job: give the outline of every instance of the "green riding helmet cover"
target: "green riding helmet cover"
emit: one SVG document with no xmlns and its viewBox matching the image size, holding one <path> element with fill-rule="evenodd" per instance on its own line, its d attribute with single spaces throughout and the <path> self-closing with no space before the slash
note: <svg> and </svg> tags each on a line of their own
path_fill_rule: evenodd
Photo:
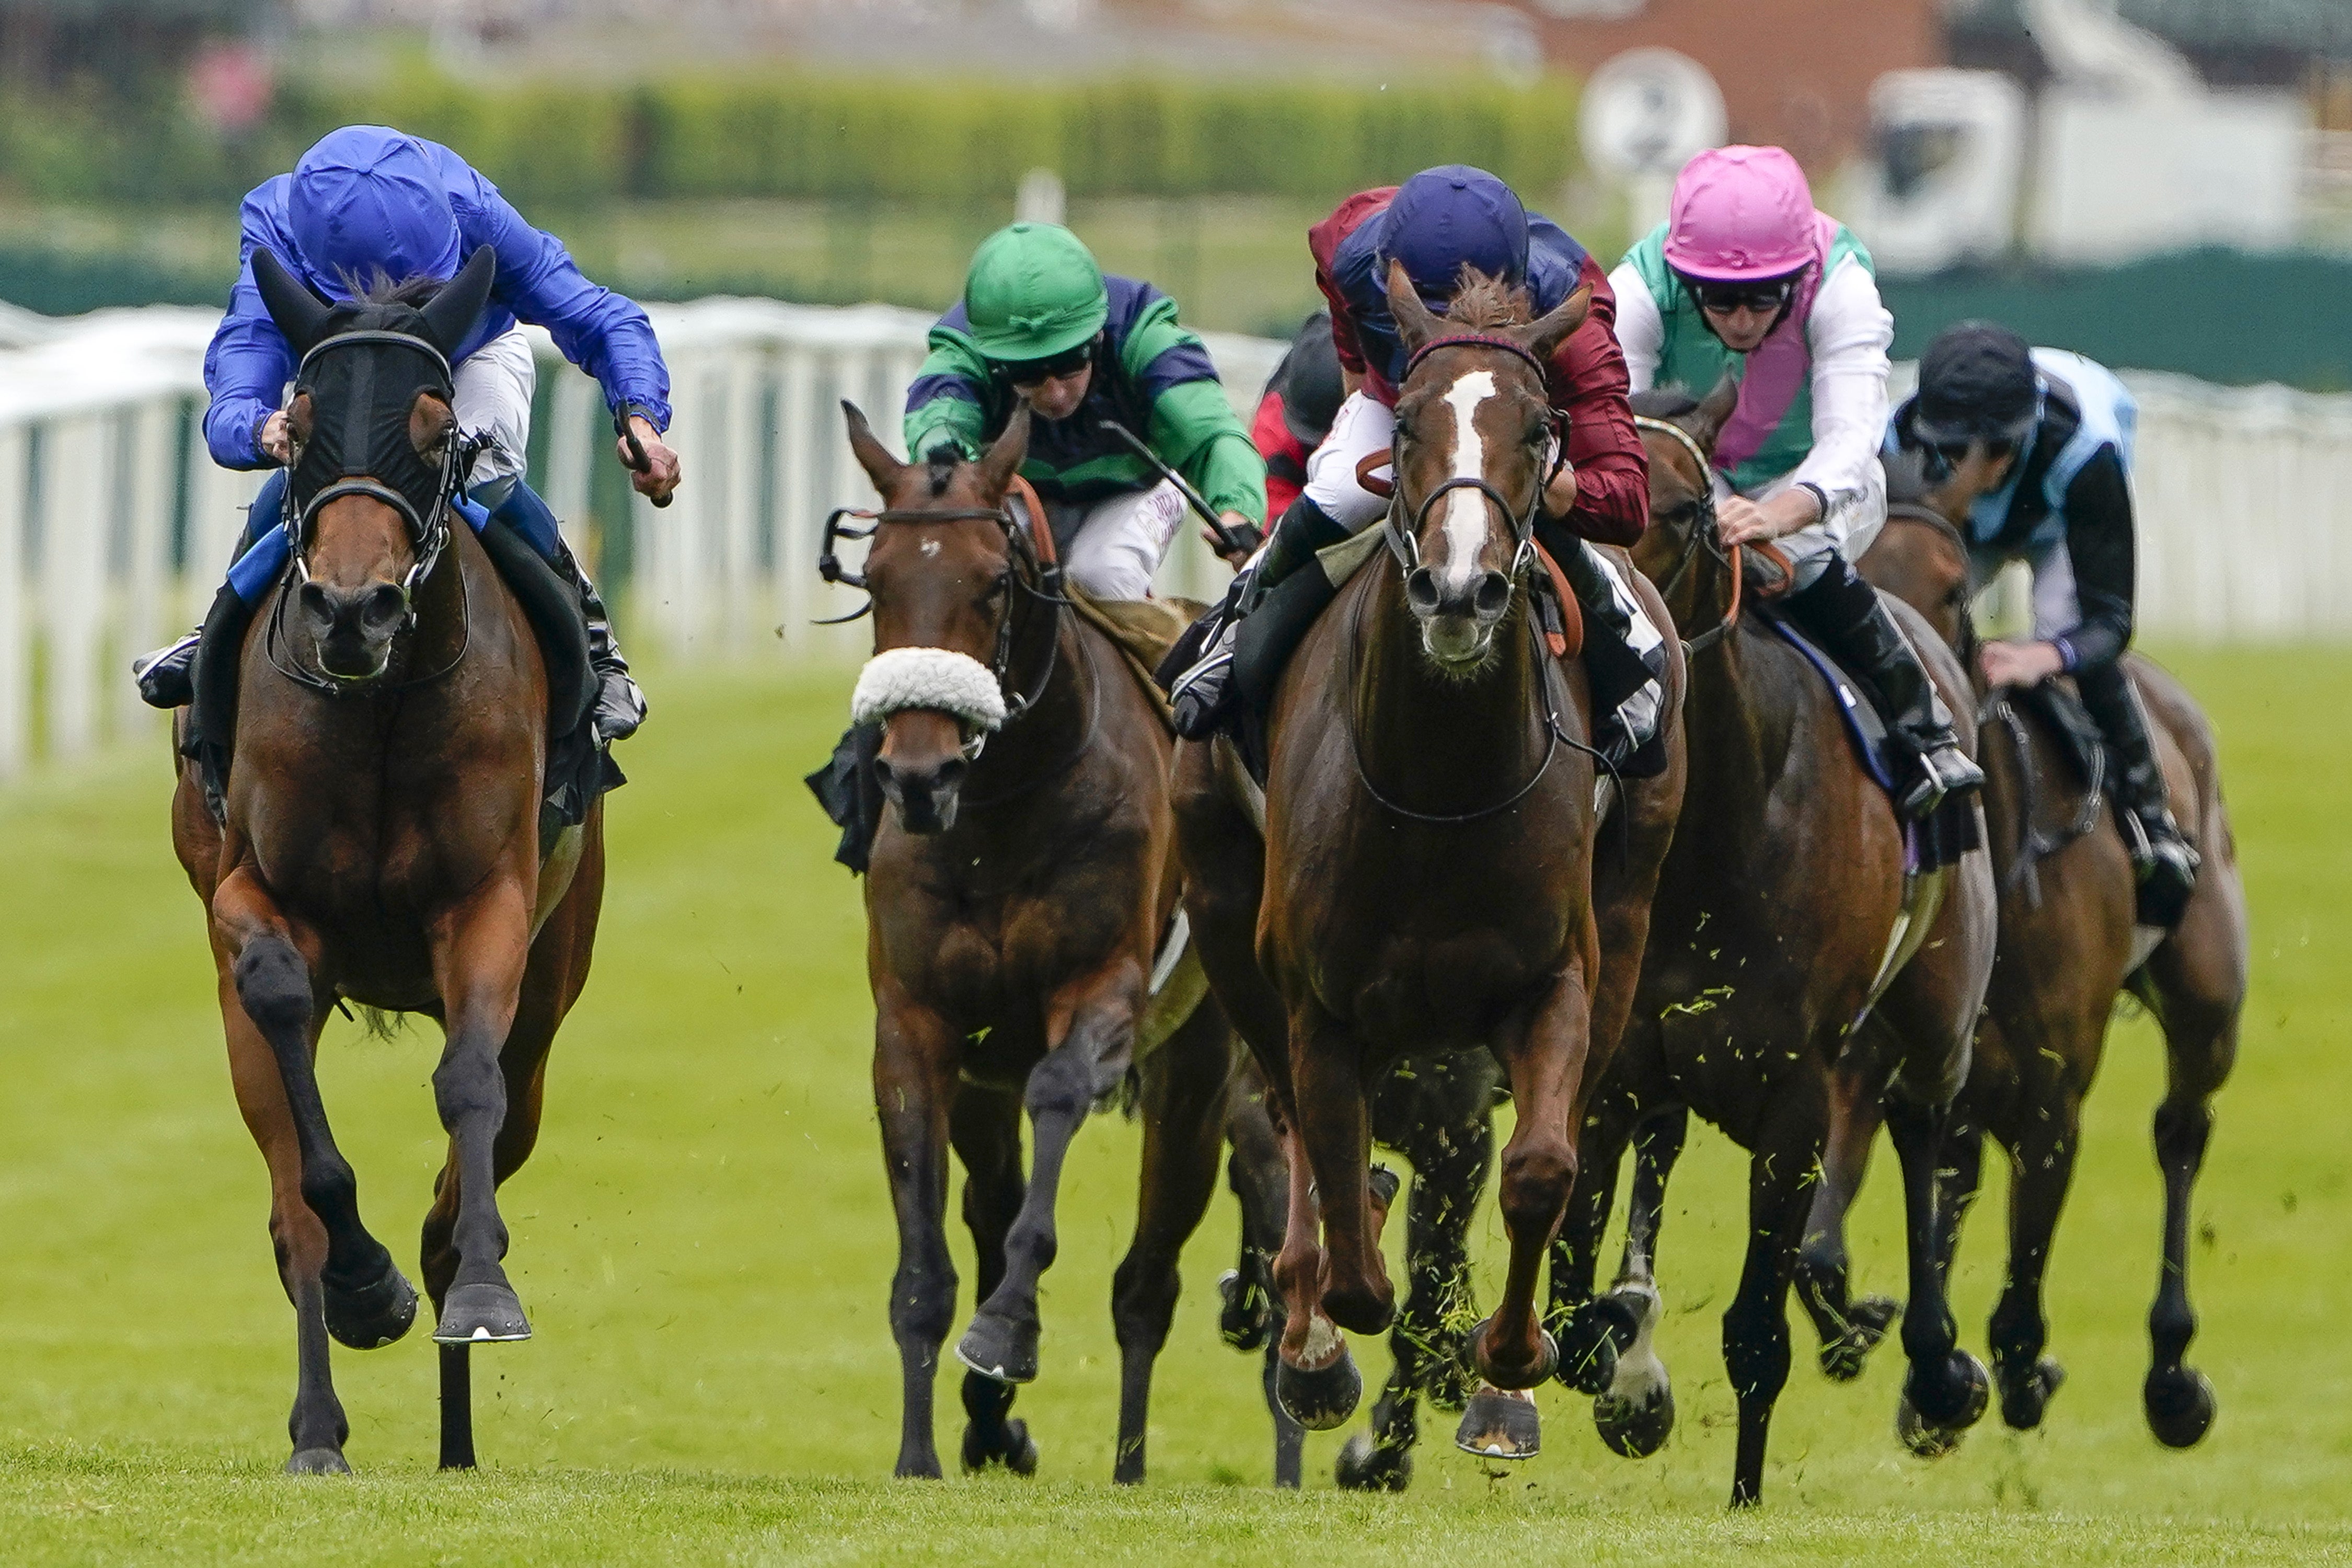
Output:
<svg viewBox="0 0 2352 1568">
<path fill-rule="evenodd" d="M 979 246 L 968 273 L 963 302 L 973 341 L 983 354 L 993 361 L 1020 362 L 1047 358 L 1083 344 L 1103 328 L 1108 314 L 1108 294 L 1100 268 L 1084 244 L 1069 229 L 1056 225 L 1024 222 L 998 230 Z"/>
</svg>

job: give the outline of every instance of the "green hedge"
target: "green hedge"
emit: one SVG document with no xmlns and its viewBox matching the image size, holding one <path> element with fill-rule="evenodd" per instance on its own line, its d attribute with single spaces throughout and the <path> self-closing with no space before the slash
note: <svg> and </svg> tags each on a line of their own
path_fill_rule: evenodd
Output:
<svg viewBox="0 0 2352 1568">
<path fill-rule="evenodd" d="M 0 184 L 20 195 L 55 199 L 226 200 L 288 166 L 303 145 L 334 125 L 364 120 L 393 124 L 451 145 L 522 203 L 563 206 L 621 197 L 739 196 L 918 199 L 1008 194 L 1027 168 L 1056 168 L 1074 195 L 1273 195 L 1323 197 L 1454 160 L 1485 164 L 1530 194 L 1554 188 L 1572 165 L 1574 91 L 1558 79 L 1518 89 L 1482 78 L 1380 88 L 1165 80 L 1024 85 L 769 75 L 610 86 L 526 83 L 488 91 L 416 69 L 363 86 L 299 81 L 283 90 L 268 123 L 233 142 L 205 130 L 169 101 L 140 106 L 17 97 L 0 108 Z"/>
</svg>

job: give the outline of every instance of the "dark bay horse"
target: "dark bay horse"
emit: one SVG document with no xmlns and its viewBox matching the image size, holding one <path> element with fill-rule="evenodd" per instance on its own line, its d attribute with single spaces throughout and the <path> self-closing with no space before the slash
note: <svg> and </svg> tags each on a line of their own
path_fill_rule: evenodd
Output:
<svg viewBox="0 0 2352 1568">
<path fill-rule="evenodd" d="M 1159 1019 L 1149 983 L 1179 894 L 1167 793 L 1171 735 L 1108 637 L 1067 609 L 1057 571 L 1007 499 L 1027 444 L 1025 405 L 978 461 L 898 461 L 845 404 L 852 449 L 883 499 L 861 577 L 827 572 L 871 593 L 876 648 L 853 697 L 853 719 L 883 725 L 877 773 L 888 803 L 866 877 L 869 977 L 877 1007 L 874 1089 L 900 1245 L 888 1315 L 903 1363 L 903 1413 L 898 1476 L 939 1477 L 932 1406 L 939 1353 L 956 1312 L 957 1282 L 944 1232 L 950 1149 L 967 1171 L 962 1209 L 979 1262 L 978 1309 L 955 1349 L 965 1364 L 963 1465 L 1034 1471 L 1038 1452 L 1024 1421 L 1009 1416 L 1017 1386 L 1038 1375 L 1040 1279 L 1055 1256 L 1055 1202 L 1065 1155 L 1081 1122 L 1138 1066 L 1144 1127 L 1143 1176 L 1135 1241 L 1114 1278 L 1113 1314 L 1123 1361 L 1115 1480 L 1141 1480 L 1151 1367 L 1173 1319 L 1179 1253 L 1212 1199 L 1238 1052 L 1214 1003 Z M 1030 1170 L 1022 1171 L 1021 1119 L 1025 1109 L 1034 1136 Z"/>
<path fill-rule="evenodd" d="M 424 1281 L 440 1317 L 444 1466 L 473 1464 L 467 1346 L 529 1338 L 530 1326 L 501 1264 L 509 1239 L 494 1193 L 532 1152 L 549 1047 L 586 980 L 605 873 L 600 806 L 543 847 L 540 827 L 550 692 L 547 670 L 531 626 L 469 528 L 448 523 L 456 430 L 447 362 L 482 309 L 496 257 L 485 247 L 449 285 L 421 304 L 320 305 L 262 249 L 253 258 L 264 300 L 303 363 L 289 414 L 296 449 L 289 512 L 301 519 L 296 564 L 246 633 L 225 822 L 209 815 L 195 764 L 183 763 L 173 804 L 173 846 L 207 911 L 235 1091 L 271 1174 L 271 1240 L 296 1316 L 299 1369 L 289 1472 L 344 1472 L 347 1424 L 331 1382 L 329 1339 L 362 1349 L 398 1340 L 414 1321 L 415 1292 L 359 1217 L 355 1176 L 331 1133 L 313 1066 L 321 1027 L 339 1002 L 433 1016 L 447 1034 L 432 1087 L 451 1144 L 422 1237 Z"/>
<path fill-rule="evenodd" d="M 1809 1275 L 1806 1302 L 1838 1337 L 1875 1338 L 1876 1327 L 1849 1320 L 1841 1231 L 1884 1103 L 1903 1170 L 1911 1291 L 1901 1331 L 1910 1366 L 1900 1420 L 1909 1428 L 1951 1431 L 1977 1420 L 1988 1397 L 1985 1370 L 1958 1348 L 1935 1254 L 1936 1172 L 1946 1111 L 1968 1066 L 1969 1037 L 1992 962 L 1994 892 L 1979 849 L 1922 887 L 1906 924 L 1906 844 L 1889 799 L 1861 766 L 1828 685 L 1759 616 L 1740 616 L 1742 559 L 1713 538 L 1707 454 L 1737 393 L 1728 380 L 1700 404 L 1670 393 L 1636 398 L 1650 464 L 1652 523 L 1634 560 L 1660 585 L 1692 649 L 1686 721 L 1691 776 L 1661 882 L 1633 1015 L 1588 1127 L 1586 1172 L 1554 1262 L 1554 1305 L 1572 1364 L 1605 1337 L 1619 1342 L 1613 1384 L 1594 1407 L 1605 1440 L 1622 1454 L 1653 1453 L 1673 1424 L 1672 1390 L 1650 1341 L 1661 1305 L 1653 1268 L 1663 1188 L 1687 1110 L 1697 1110 L 1750 1152 L 1748 1250 L 1738 1289 L 1724 1315 L 1725 1360 L 1739 1411 L 1732 1504 L 1759 1501 L 1770 1412 L 1789 1372 L 1786 1295 L 1800 1272 Z M 1594 1258 L 1624 1148 L 1639 1134 L 1647 1147 L 1619 1281 L 1598 1303 L 1591 1300 Z M 1906 624 L 1948 704 L 1965 698 L 1966 679 L 1953 657 L 1906 611 Z"/>
<path fill-rule="evenodd" d="M 1377 560 L 1357 574 L 1299 647 L 1272 706 L 1263 848 L 1214 807 L 1230 748 L 1190 748 L 1181 777 L 1192 906 L 1212 982 L 1252 1044 L 1286 1125 L 1291 1203 L 1276 1278 L 1286 1312 L 1279 1383 L 1283 1405 L 1309 1428 L 1336 1426 L 1351 1412 L 1361 1385 L 1340 1330 L 1375 1334 L 1390 1326 L 1394 1297 L 1377 1245 L 1390 1191 L 1369 1172 L 1371 1089 L 1397 1061 L 1413 1054 L 1485 1050 L 1502 1065 L 1517 1104 L 1517 1127 L 1500 1156 L 1500 1199 L 1512 1256 L 1500 1303 L 1469 1335 L 1468 1354 L 1485 1385 L 1465 1413 L 1465 1439 L 1521 1458 L 1535 1450 L 1531 1388 L 1553 1373 L 1559 1357 L 1535 1310 L 1538 1268 L 1572 1187 L 1584 1104 L 1622 1024 L 1647 928 L 1652 888 L 1680 801 L 1679 661 L 1667 673 L 1669 770 L 1597 802 L 1582 667 L 1551 657 L 1534 629 L 1532 518 L 1558 440 L 1543 368 L 1552 349 L 1584 319 L 1587 293 L 1530 322 L 1523 296 L 1469 274 L 1442 322 L 1392 268 L 1389 297 L 1412 359 L 1397 406 L 1396 502 L 1385 532 L 1399 570 Z"/>
<path fill-rule="evenodd" d="M 2154 1359 L 2142 1391 L 2147 1422 L 2159 1441 L 2179 1448 L 2200 1440 L 2215 1413 L 2210 1384 L 2182 1360 L 2197 1323 L 2187 1295 L 2190 1196 L 2212 1124 L 2210 1101 L 2231 1068 L 2249 971 L 2247 917 L 2212 731 L 2200 709 L 2171 675 L 2141 654 L 2128 655 L 2126 667 L 2146 706 L 2178 817 L 2204 862 L 2185 917 L 2170 932 L 2135 928 L 2134 869 L 2110 811 L 2087 786 L 2039 705 L 1985 689 L 1976 667 L 1969 553 L 1957 524 L 1989 477 L 1980 462 L 1966 464 L 1920 508 L 1898 508 L 1860 566 L 1875 584 L 1912 604 L 1969 663 L 1979 682 L 1985 808 L 2000 895 L 1999 950 L 1971 1068 L 1949 1131 L 1943 1246 L 1948 1259 L 1979 1179 L 1986 1134 L 2010 1157 L 2009 1262 L 1988 1335 L 2003 1420 L 2021 1430 L 2038 1426 L 2064 1371 L 2045 1351 L 2042 1280 L 2080 1144 L 2081 1108 L 2099 1065 L 2116 999 L 2127 991 L 2153 1013 L 2165 1034 L 2168 1089 L 2154 1117 L 2154 1139 L 2166 1194 L 2159 1278 L 2149 1322 Z"/>
</svg>

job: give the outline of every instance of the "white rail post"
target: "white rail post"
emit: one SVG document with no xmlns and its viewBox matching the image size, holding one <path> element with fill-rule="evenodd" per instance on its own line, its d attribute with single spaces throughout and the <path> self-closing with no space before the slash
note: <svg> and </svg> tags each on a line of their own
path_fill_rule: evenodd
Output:
<svg viewBox="0 0 2352 1568">
<path fill-rule="evenodd" d="M 593 378 L 558 359 L 545 366 L 551 378 L 550 393 L 546 500 L 561 522 L 567 541 L 593 572 L 602 572 L 603 564 L 589 550 L 584 528 L 590 511 L 593 463 L 602 445 L 596 438 L 603 405 L 601 390 Z"/>
<path fill-rule="evenodd" d="M 89 752 L 98 741 L 98 673 L 104 608 L 109 487 L 109 423 L 101 414 L 78 413 L 49 424 L 43 456 L 42 539 L 42 605 L 46 635 L 49 752 L 56 758 L 72 758 Z"/>
<path fill-rule="evenodd" d="M 181 399 L 173 395 L 151 396 L 132 408 L 117 426 L 128 471 L 128 559 L 122 632 L 125 647 L 117 649 L 114 685 L 119 731 L 134 734 L 151 715 L 121 666 L 122 659 L 159 645 L 170 633 L 165 625 L 167 579 L 170 568 L 172 510 L 174 497 Z"/>
<path fill-rule="evenodd" d="M 723 381 L 724 413 L 722 443 L 724 480 L 715 528 L 725 589 L 725 646 L 730 656 L 740 656 L 766 633 L 759 624 L 767 597 L 757 579 L 757 535 L 763 470 L 759 417 L 768 357 L 760 348 L 745 342 L 726 351 Z"/>
<path fill-rule="evenodd" d="M 823 413 L 816 397 L 815 353 L 804 344 L 788 343 L 782 352 L 773 467 L 776 632 L 788 650 L 803 651 L 817 640 L 810 624 L 819 595 L 814 560 L 822 510 L 814 464 Z"/>
</svg>

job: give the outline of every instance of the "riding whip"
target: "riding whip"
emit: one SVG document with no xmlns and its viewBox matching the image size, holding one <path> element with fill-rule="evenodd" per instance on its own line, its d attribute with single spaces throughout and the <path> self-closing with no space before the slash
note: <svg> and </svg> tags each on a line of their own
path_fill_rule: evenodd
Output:
<svg viewBox="0 0 2352 1568">
<path fill-rule="evenodd" d="M 1227 556 L 1250 554 L 1255 548 L 1225 522 L 1195 488 L 1155 452 L 1147 443 L 1115 419 L 1106 418 L 1099 422 L 1098 428 L 1118 437 L 1177 489 L 1188 503 L 1202 519 L 1218 540 L 1222 550 Z"/>
</svg>

